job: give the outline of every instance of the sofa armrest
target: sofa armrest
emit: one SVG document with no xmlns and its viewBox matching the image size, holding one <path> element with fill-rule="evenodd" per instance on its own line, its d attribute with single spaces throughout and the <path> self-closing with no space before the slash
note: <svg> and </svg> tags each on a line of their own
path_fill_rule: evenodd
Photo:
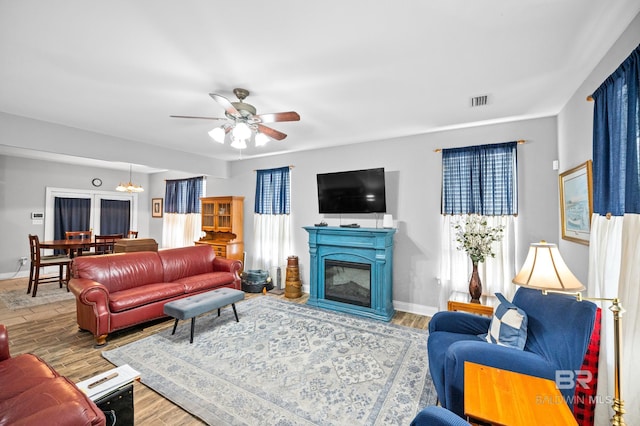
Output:
<svg viewBox="0 0 640 426">
<path fill-rule="evenodd" d="M 69 282 L 69 289 L 76 297 L 76 305 L 77 321 L 80 328 L 92 332 L 96 338 L 102 336 L 106 337 L 110 330 L 110 322 L 111 312 L 109 306 L 109 290 L 103 285 L 90 279 L 82 278 L 72 278 Z M 101 338 L 101 341 L 105 340 Z"/>
<path fill-rule="evenodd" d="M 214 272 L 220 271 L 233 273 L 239 280 L 239 273 L 242 268 L 242 262 L 238 260 L 224 258 L 216 256 L 213 262 L 213 268 Z"/>
<path fill-rule="evenodd" d="M 476 335 L 480 334 L 487 333 L 490 325 L 491 319 L 486 317 L 481 316 L 464 312 L 452 311 L 440 311 L 433 316 L 429 323 L 429 333 L 433 333 L 437 331 L 441 331 L 464 334 L 472 334 Z"/>
<path fill-rule="evenodd" d="M 109 290 L 104 285 L 92 280 L 84 278 L 71 278 L 68 284 L 69 290 L 74 294 L 79 301 L 85 304 L 104 306 L 108 312 Z"/>
<path fill-rule="evenodd" d="M 10 358 L 8 335 L 5 324 L 0 324 L 0 362 Z"/>
</svg>

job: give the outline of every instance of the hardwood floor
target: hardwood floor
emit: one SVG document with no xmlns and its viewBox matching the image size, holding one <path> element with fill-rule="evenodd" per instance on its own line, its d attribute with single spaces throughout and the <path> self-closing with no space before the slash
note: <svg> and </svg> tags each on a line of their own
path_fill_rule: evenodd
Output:
<svg viewBox="0 0 640 426">
<path fill-rule="evenodd" d="M 11 354 L 34 353 L 45 360 L 61 374 L 76 382 L 83 380 L 115 367 L 101 356 L 101 349 L 93 349 L 94 338 L 91 334 L 78 329 L 75 316 L 75 299 L 66 301 L 17 310 L 11 310 L 0 301 L 0 323 L 5 324 L 8 330 Z M 134 385 L 135 425 L 200 425 L 205 424 L 198 419 L 144 385 L 136 381 Z M 149 323 L 109 335 L 108 344 L 103 349 L 112 349 L 140 339 L 172 326 L 173 320 L 168 319 Z M 391 323 L 427 330 L 429 317 L 397 311 Z M 16 289 L 27 289 L 27 279 L 0 280 L 0 292 Z M 308 295 L 304 294 L 299 299 L 287 299 L 283 295 L 247 294 L 247 298 L 256 297 L 275 297 L 293 303 L 305 303 Z"/>
</svg>

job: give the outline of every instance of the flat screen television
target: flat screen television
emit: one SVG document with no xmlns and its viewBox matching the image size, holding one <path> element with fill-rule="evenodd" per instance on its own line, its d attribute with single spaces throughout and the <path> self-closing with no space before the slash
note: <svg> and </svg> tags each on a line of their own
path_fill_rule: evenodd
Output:
<svg viewBox="0 0 640 426">
<path fill-rule="evenodd" d="M 386 213 L 385 181 L 384 168 L 317 174 L 317 180 L 319 213 L 330 214 L 355 213 Z"/>
</svg>

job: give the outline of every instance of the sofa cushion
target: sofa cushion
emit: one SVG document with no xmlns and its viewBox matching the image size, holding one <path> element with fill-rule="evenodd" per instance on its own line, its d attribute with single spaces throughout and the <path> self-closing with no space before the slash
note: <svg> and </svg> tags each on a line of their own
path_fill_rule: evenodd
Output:
<svg viewBox="0 0 640 426">
<path fill-rule="evenodd" d="M 41 359 L 35 355 L 31 354 L 21 354 L 0 362 L 0 374 L 2 385 L 0 385 L 0 401 L 7 400 L 40 383 L 46 380 L 58 377 L 60 376 Z"/>
<path fill-rule="evenodd" d="M 215 258 L 215 253 L 212 248 L 207 245 L 197 245 L 188 247 L 160 250 L 158 253 L 164 272 L 163 281 L 168 282 L 172 282 L 187 277 L 213 272 L 213 262 Z"/>
<path fill-rule="evenodd" d="M 39 384 L 33 386 L 12 398 L 0 401 L 0 424 L 24 425 L 33 424 L 56 424 L 60 425 L 69 424 L 80 424 L 87 425 L 99 423 L 104 424 L 104 416 L 90 400 L 70 381 L 64 377 L 56 377 L 56 378 L 41 380 Z M 50 417 L 42 417 L 42 410 Z"/>
<path fill-rule="evenodd" d="M 163 282 L 163 274 L 162 263 L 156 252 L 135 252 L 133 253 L 123 253 L 107 255 L 78 257 L 74 258 L 72 266 L 73 276 L 77 278 L 86 278 L 102 284 L 112 293 L 153 283 Z"/>
<path fill-rule="evenodd" d="M 510 302 L 500 293 L 496 293 L 495 295 L 501 303 L 494 309 L 494 314 L 490 324 L 488 332 L 485 337 L 488 342 L 523 350 L 525 346 L 527 337 L 527 314 L 521 309 Z"/>
<path fill-rule="evenodd" d="M 198 275 L 186 277 L 175 281 L 183 286 L 185 293 L 194 293 L 212 289 L 214 287 L 220 287 L 228 284 L 231 285 L 234 283 L 234 275 L 229 272 L 211 272 Z"/>
<path fill-rule="evenodd" d="M 110 293 L 109 300 L 109 307 L 112 312 L 120 312 L 159 301 L 168 299 L 185 294 L 183 285 L 179 283 L 156 283 L 154 284 L 149 284 L 116 292 Z"/>
</svg>

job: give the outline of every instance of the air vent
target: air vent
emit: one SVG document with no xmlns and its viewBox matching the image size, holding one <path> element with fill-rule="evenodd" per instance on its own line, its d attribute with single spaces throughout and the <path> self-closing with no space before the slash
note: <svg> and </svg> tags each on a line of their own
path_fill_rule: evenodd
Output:
<svg viewBox="0 0 640 426">
<path fill-rule="evenodd" d="M 488 95 L 481 95 L 483 96 L 479 96 L 473 97 L 471 99 L 471 107 L 475 107 L 484 106 L 488 104 Z"/>
</svg>

